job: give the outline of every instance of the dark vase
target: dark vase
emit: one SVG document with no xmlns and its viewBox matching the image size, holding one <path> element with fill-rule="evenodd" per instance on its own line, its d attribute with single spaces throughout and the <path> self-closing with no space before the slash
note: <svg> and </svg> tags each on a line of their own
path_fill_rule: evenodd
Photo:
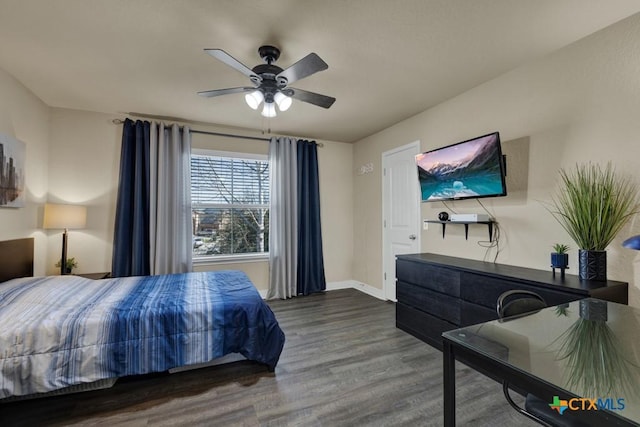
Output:
<svg viewBox="0 0 640 427">
<path fill-rule="evenodd" d="M 607 280 L 607 262 L 606 251 L 588 250 L 581 250 L 579 252 L 579 278 L 582 280 L 605 281 Z"/>
<path fill-rule="evenodd" d="M 569 259 L 567 253 L 551 253 L 551 265 L 553 268 L 557 268 L 566 269 L 568 266 Z"/>
<path fill-rule="evenodd" d="M 581 318 L 588 320 L 598 321 L 602 321 L 606 322 L 608 320 L 607 311 L 607 302 L 605 301 L 593 299 L 579 301 L 579 314 Z"/>
</svg>

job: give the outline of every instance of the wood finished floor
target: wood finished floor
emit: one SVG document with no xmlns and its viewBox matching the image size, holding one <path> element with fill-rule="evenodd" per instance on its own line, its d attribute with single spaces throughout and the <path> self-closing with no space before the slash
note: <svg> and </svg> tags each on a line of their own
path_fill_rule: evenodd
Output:
<svg viewBox="0 0 640 427">
<path fill-rule="evenodd" d="M 112 389 L 28 401 L 0 404 L 0 426 L 116 426 L 442 426 L 442 353 L 395 327 L 395 308 L 393 303 L 381 301 L 355 290 L 340 290 L 317 295 L 270 303 L 286 335 L 286 344 L 275 373 L 269 373 L 264 367 L 247 361 L 170 375 L 161 374 L 120 380 Z M 503 398 L 499 384 L 458 363 L 457 379 L 458 425 L 477 426 L 531 426 L 536 425 L 512 410 Z"/>
</svg>

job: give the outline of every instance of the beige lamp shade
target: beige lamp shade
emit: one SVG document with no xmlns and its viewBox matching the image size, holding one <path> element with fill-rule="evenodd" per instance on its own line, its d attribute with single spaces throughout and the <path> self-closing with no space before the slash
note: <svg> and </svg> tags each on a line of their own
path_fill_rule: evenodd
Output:
<svg viewBox="0 0 640 427">
<path fill-rule="evenodd" d="M 50 204 L 46 203 L 44 209 L 43 229 L 80 229 L 86 227 L 86 213 L 87 211 L 85 206 L 61 204 Z"/>
</svg>

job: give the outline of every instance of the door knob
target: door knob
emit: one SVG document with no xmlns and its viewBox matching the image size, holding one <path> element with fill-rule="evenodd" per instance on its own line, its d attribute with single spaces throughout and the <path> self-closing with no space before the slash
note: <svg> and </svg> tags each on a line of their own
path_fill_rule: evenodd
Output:
<svg viewBox="0 0 640 427">
<path fill-rule="evenodd" d="M 415 240 L 416 239 L 416 235 L 413 234 L 409 236 L 410 241 L 411 240 Z"/>
</svg>

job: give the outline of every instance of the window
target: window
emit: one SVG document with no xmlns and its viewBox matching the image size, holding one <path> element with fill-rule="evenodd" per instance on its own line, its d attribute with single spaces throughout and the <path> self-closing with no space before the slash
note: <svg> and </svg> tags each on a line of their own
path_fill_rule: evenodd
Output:
<svg viewBox="0 0 640 427">
<path fill-rule="evenodd" d="M 198 152 L 191 155 L 191 170 L 192 216 L 194 234 L 193 241 L 193 258 L 209 256 L 243 256 L 268 253 L 269 213 L 269 166 L 266 156 L 255 156 L 248 154 Z"/>
</svg>

